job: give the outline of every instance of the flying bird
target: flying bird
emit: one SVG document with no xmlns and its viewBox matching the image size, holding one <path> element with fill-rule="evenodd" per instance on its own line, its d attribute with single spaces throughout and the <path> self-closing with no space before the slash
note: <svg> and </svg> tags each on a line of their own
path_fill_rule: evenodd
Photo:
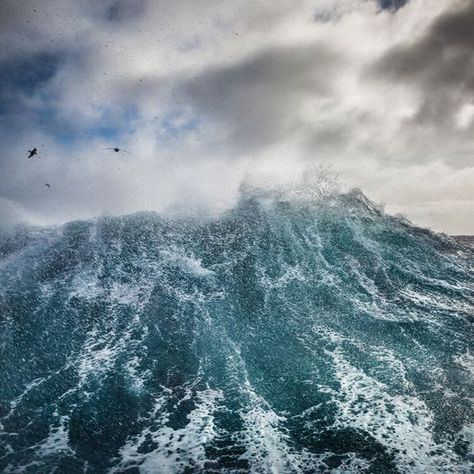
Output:
<svg viewBox="0 0 474 474">
<path fill-rule="evenodd" d="M 114 148 L 106 148 L 107 150 L 111 150 L 118 153 L 118 152 L 122 152 L 120 151 L 130 154 L 130 152 L 126 150 L 116 147 L 112 147 Z"/>
<path fill-rule="evenodd" d="M 37 149 L 36 147 L 31 150 L 28 150 L 29 155 L 28 158 L 32 158 L 33 156 L 37 155 Z"/>
<path fill-rule="evenodd" d="M 45 183 L 45 186 L 49 188 L 50 189 L 51 189 L 51 185 L 49 183 Z"/>
</svg>

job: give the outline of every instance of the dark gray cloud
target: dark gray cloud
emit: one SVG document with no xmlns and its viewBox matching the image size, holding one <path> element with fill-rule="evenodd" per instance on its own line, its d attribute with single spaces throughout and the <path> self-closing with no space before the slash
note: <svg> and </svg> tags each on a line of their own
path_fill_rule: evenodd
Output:
<svg viewBox="0 0 474 474">
<path fill-rule="evenodd" d="M 378 3 L 382 9 L 387 9 L 396 11 L 397 10 L 402 7 L 406 4 L 408 0 L 377 0 Z"/>
<path fill-rule="evenodd" d="M 227 139 L 231 141 L 235 151 L 257 150 L 261 147 L 282 140 L 288 140 L 289 136 L 300 128 L 301 124 L 298 119 L 298 111 L 308 96 L 315 100 L 333 95 L 331 78 L 336 72 L 337 66 L 341 64 L 341 56 L 325 44 L 315 43 L 302 47 L 281 47 L 268 49 L 254 56 L 230 65 L 210 68 L 197 77 L 186 80 L 178 88 L 177 92 L 189 102 L 197 113 L 218 124 L 224 124 L 230 135 Z"/>
<path fill-rule="evenodd" d="M 135 0 L 131 1 L 127 0 L 108 0 L 99 2 L 92 0 L 88 0 L 88 8 L 85 12 L 106 22 L 117 23 L 124 23 L 136 21 L 143 17 L 146 14 L 149 0 Z"/>
<path fill-rule="evenodd" d="M 18 126 L 17 120 L 24 120 L 29 116 L 34 113 L 38 106 L 34 99 L 55 75 L 66 58 L 61 53 L 46 52 L 30 54 L 22 57 L 17 57 L 6 59 L 0 63 L 0 119 L 7 117 L 7 125 L 13 125 Z"/>
<path fill-rule="evenodd" d="M 433 22 L 426 32 L 414 41 L 409 40 L 390 50 L 371 68 L 370 73 L 377 76 L 412 85 L 421 93 L 422 99 L 417 113 L 412 122 L 446 125 L 452 120 L 452 115 L 464 104 L 474 99 L 474 0 L 457 3 L 454 8 L 443 11 Z"/>
</svg>

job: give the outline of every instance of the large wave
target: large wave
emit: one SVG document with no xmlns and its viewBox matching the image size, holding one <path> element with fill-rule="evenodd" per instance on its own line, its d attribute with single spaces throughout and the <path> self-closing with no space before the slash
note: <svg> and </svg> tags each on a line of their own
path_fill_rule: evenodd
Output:
<svg viewBox="0 0 474 474">
<path fill-rule="evenodd" d="M 473 251 L 440 234 L 417 228 L 401 218 L 387 216 L 359 191 L 304 200 L 298 193 L 277 196 L 245 192 L 235 208 L 214 219 L 164 218 L 151 212 L 70 223 L 59 228 L 23 228 L 0 239 L 0 471 L 29 473 L 76 472 L 172 473 L 207 472 L 303 473 L 322 472 L 470 472 L 474 465 L 474 329 Z"/>
</svg>

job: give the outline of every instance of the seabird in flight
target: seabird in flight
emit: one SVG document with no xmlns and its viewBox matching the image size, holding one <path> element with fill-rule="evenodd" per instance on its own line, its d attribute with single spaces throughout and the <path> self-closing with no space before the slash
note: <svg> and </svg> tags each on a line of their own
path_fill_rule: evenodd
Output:
<svg viewBox="0 0 474 474">
<path fill-rule="evenodd" d="M 29 155 L 28 158 L 32 158 L 33 156 L 37 154 L 37 149 L 36 147 L 31 150 L 28 150 Z"/>
<path fill-rule="evenodd" d="M 114 148 L 106 148 L 107 150 L 111 150 L 118 153 L 119 152 L 121 151 L 129 154 L 131 153 L 129 152 L 128 151 L 117 147 L 112 147 Z"/>
<path fill-rule="evenodd" d="M 46 186 L 50 189 L 51 189 L 51 185 L 49 183 L 45 183 L 45 187 Z"/>
</svg>

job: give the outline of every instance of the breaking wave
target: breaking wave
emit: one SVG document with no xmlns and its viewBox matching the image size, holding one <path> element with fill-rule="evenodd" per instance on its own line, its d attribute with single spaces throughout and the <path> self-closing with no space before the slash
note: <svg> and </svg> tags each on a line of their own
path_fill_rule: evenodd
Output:
<svg viewBox="0 0 474 474">
<path fill-rule="evenodd" d="M 414 226 L 401 218 L 387 216 L 359 191 L 308 198 L 300 193 L 279 194 L 247 192 L 233 209 L 214 219 L 166 218 L 150 213 L 73 222 L 58 228 L 22 228 L 0 238 L 0 470 L 11 473 L 136 473 L 243 472 L 266 473 L 352 473 L 471 472 L 474 467 L 474 329 L 473 251 L 444 236 Z"/>
</svg>

